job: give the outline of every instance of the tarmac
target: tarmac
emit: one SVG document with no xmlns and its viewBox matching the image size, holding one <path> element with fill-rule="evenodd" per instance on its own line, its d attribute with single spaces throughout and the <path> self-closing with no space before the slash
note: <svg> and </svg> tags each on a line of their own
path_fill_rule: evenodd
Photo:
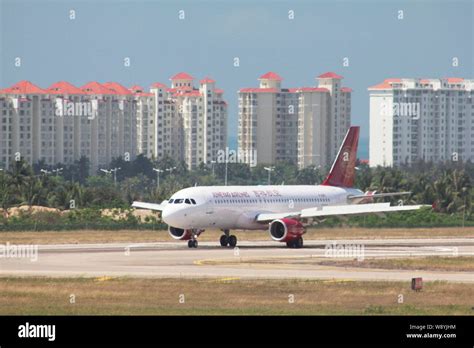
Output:
<svg viewBox="0 0 474 348">
<path fill-rule="evenodd" d="M 414 277 L 421 277 L 426 281 L 440 281 L 474 283 L 474 273 L 466 272 L 384 269 L 361 267 L 347 267 L 317 264 L 322 260 L 357 260 L 362 263 L 370 258 L 412 258 L 428 256 L 474 256 L 474 238 L 435 238 L 431 239 L 357 239 L 332 241 L 324 240 L 305 240 L 305 246 L 301 249 L 287 248 L 285 244 L 269 241 L 246 242 L 241 240 L 236 248 L 223 248 L 216 242 L 200 242 L 198 248 L 189 249 L 185 241 L 150 243 L 73 244 L 53 245 L 39 245 L 36 259 L 32 257 L 0 257 L 0 277 L 13 276 L 81 277 L 99 277 L 103 276 L 120 277 L 187 278 L 200 278 L 205 277 L 239 279 L 306 279 L 380 281 L 410 281 Z"/>
</svg>

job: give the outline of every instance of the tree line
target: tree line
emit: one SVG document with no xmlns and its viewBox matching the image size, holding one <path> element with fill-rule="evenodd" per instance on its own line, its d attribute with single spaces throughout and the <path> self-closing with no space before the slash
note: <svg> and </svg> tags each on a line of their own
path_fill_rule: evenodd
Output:
<svg viewBox="0 0 474 348">
<path fill-rule="evenodd" d="M 151 202 L 160 202 L 182 188 L 193 186 L 223 185 L 225 181 L 225 164 L 218 163 L 211 165 L 200 164 L 195 170 L 189 170 L 184 162 L 178 162 L 169 157 L 158 160 L 151 160 L 140 154 L 132 161 L 126 161 L 122 158 L 113 159 L 108 168 L 120 168 L 116 174 L 116 183 L 112 175 L 99 171 L 90 175 L 90 161 L 84 157 L 69 165 L 59 164 L 50 167 L 41 161 L 31 166 L 22 160 L 15 162 L 10 169 L 0 171 L 0 207 L 4 209 L 21 205 L 37 205 L 67 210 L 77 208 L 128 208 L 135 199 Z M 356 186 L 364 191 L 375 190 L 381 193 L 389 192 L 410 191 L 410 195 L 402 198 L 405 204 L 432 204 L 435 211 L 451 214 L 461 212 L 469 217 L 473 212 L 472 202 L 473 196 L 472 183 L 474 179 L 474 164 L 458 162 L 441 163 L 419 162 L 411 165 L 393 168 L 387 167 L 372 168 L 362 163 L 357 163 Z M 280 162 L 274 165 L 275 169 L 271 174 L 271 183 L 275 185 L 312 185 L 321 183 L 329 169 L 310 167 L 299 169 L 294 163 Z M 228 185 L 268 185 L 268 173 L 261 164 L 253 167 L 240 163 L 227 163 Z M 160 169 L 160 183 L 158 187 L 157 173 L 154 169 Z M 400 197 L 395 197 L 392 202 L 397 204 Z M 51 172 L 61 167 L 61 171 Z"/>
</svg>

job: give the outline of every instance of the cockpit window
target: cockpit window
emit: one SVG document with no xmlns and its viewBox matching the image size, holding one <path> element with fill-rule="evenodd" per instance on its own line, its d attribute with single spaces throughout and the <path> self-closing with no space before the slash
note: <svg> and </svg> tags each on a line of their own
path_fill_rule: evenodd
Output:
<svg viewBox="0 0 474 348">
<path fill-rule="evenodd" d="M 187 199 L 181 199 L 177 198 L 179 199 L 171 199 L 170 198 L 169 203 L 179 204 L 183 203 L 187 204 L 191 204 L 195 205 L 196 203 L 197 202 L 193 199 L 185 198 Z"/>
</svg>

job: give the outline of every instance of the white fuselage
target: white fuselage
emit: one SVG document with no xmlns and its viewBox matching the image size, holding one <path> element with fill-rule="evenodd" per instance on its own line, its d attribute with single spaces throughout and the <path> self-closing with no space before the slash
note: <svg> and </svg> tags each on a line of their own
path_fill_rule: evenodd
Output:
<svg viewBox="0 0 474 348">
<path fill-rule="evenodd" d="M 276 213 L 297 212 L 303 209 L 334 205 L 348 205 L 348 196 L 364 194 L 357 189 L 318 185 L 270 185 L 268 186 L 214 186 L 192 187 L 178 191 L 171 197 L 162 212 L 163 221 L 173 227 L 185 229 L 204 229 L 208 228 L 231 229 L 264 229 L 268 226 L 255 221 L 260 213 Z"/>
</svg>

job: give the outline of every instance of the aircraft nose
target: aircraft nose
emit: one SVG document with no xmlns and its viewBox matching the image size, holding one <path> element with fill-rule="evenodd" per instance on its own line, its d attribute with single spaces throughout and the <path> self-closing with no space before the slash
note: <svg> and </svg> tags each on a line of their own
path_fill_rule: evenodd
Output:
<svg viewBox="0 0 474 348">
<path fill-rule="evenodd" d="M 162 218 L 165 223 L 174 227 L 180 227 L 178 226 L 179 220 L 179 215 L 180 215 L 178 210 L 169 208 L 165 208 L 162 212 Z"/>
</svg>

